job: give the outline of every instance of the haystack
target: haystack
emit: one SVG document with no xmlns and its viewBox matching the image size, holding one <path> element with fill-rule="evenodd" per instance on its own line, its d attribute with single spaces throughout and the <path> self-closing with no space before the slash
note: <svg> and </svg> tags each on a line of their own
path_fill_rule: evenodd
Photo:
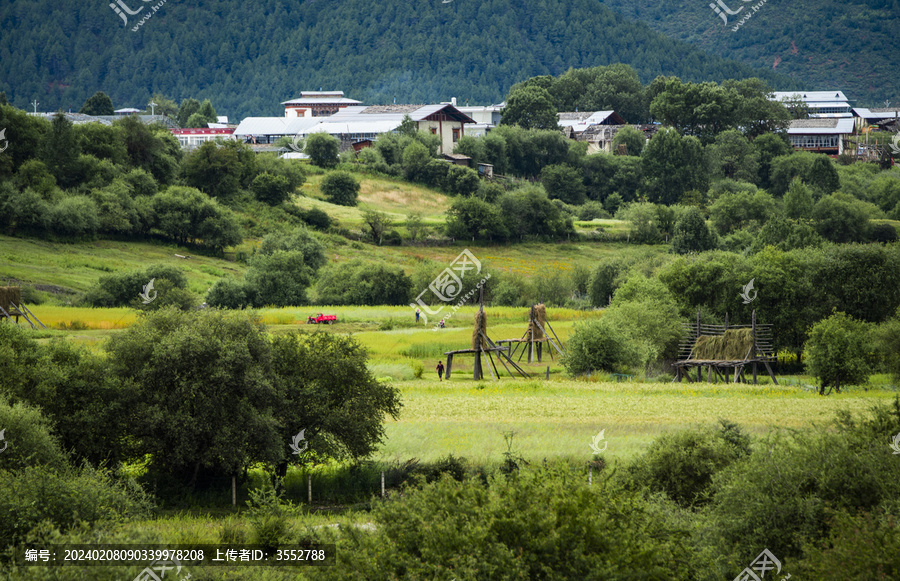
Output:
<svg viewBox="0 0 900 581">
<path fill-rule="evenodd" d="M 21 291 L 21 287 L 15 286 L 8 286 L 6 287 L 0 287 L 0 306 L 9 313 L 17 308 L 11 304 L 20 305 L 22 302 Z"/>
<path fill-rule="evenodd" d="M 754 344 L 753 330 L 749 328 L 727 329 L 723 336 L 710 336 L 702 335 L 698 337 L 694 348 L 693 359 L 711 361 L 739 361 L 755 354 L 749 352 Z"/>
<path fill-rule="evenodd" d="M 475 315 L 472 337 L 472 349 L 487 349 L 488 346 L 484 338 L 487 332 L 486 316 L 483 310 L 479 310 Z"/>
<path fill-rule="evenodd" d="M 543 329 L 546 328 L 546 306 L 542 303 L 533 306 L 528 329 L 525 338 L 529 341 L 536 341 L 542 339 L 544 335 Z"/>
</svg>

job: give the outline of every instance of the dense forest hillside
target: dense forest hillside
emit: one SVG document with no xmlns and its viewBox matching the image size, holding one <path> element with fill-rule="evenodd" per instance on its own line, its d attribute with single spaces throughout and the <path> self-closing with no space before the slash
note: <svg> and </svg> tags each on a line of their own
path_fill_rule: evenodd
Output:
<svg viewBox="0 0 900 581">
<path fill-rule="evenodd" d="M 380 2 L 317 0 L 306 1 L 264 0 L 250 3 L 233 0 L 168 1 L 122 0 L 119 4 L 5 0 L 0 6 L 0 88 L 17 107 L 26 108 L 36 98 L 40 110 L 75 109 L 99 89 L 111 95 L 115 107 L 144 107 L 156 92 L 179 101 L 186 97 L 211 98 L 219 113 L 234 117 L 279 114 L 279 102 L 298 95 L 300 90 L 343 89 L 348 96 L 371 103 L 440 101 L 454 97 L 475 104 L 499 102 L 513 83 L 541 74 L 559 74 L 570 68 L 624 62 L 635 68 L 645 83 L 662 73 L 694 81 L 761 76 L 778 88 L 799 87 L 795 82 L 770 70 L 762 72 L 665 37 L 642 23 L 623 17 L 595 0 L 545 0 L 541 2 L 499 0 L 439 2 L 387 0 Z"/>
<path fill-rule="evenodd" d="M 789 75 L 809 89 L 840 89 L 860 106 L 884 106 L 884 100 L 900 101 L 900 79 L 893 70 L 900 59 L 900 2 L 896 0 L 818 0 L 814 2 L 791 2 L 787 0 L 722 0 L 735 15 L 726 15 L 727 25 L 706 1 L 674 3 L 661 0 L 601 0 L 605 4 L 628 18 L 639 20 L 672 38 L 686 41 L 714 54 Z"/>
</svg>

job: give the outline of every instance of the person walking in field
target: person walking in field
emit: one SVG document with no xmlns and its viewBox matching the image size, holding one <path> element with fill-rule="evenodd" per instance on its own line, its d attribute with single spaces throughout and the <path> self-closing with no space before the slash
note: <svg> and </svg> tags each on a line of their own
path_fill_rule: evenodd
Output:
<svg viewBox="0 0 900 581">
<path fill-rule="evenodd" d="M 437 371 L 439 376 L 439 381 L 442 381 L 442 377 L 444 372 L 444 368 L 443 363 L 439 361 L 436 368 Z"/>
<path fill-rule="evenodd" d="M 415 312 L 415 317 L 416 323 L 418 323 L 420 319 L 420 310 L 417 308 Z"/>
</svg>

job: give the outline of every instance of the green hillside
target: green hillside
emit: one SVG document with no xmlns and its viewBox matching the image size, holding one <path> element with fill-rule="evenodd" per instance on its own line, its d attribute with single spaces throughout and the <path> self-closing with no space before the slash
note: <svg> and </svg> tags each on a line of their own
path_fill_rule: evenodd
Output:
<svg viewBox="0 0 900 581">
<path fill-rule="evenodd" d="M 157 91 L 179 101 L 186 97 L 211 98 L 219 113 L 238 119 L 248 115 L 280 114 L 278 103 L 306 89 L 342 89 L 351 97 L 372 103 L 441 101 L 454 96 L 470 103 L 499 102 L 512 84 L 535 75 L 563 73 L 566 69 L 624 62 L 635 68 L 645 83 L 663 73 L 697 81 L 762 76 L 779 88 L 791 87 L 789 78 L 729 61 L 661 35 L 644 24 L 626 19 L 594 0 L 550 1 L 538 4 L 500 0 L 481 2 L 405 2 L 391 0 L 374 4 L 360 0 L 299 2 L 215 0 L 198 4 L 173 0 L 164 4 L 140 27 L 138 18 L 150 13 L 149 5 L 131 0 L 131 9 L 145 8 L 125 24 L 106 2 L 64 5 L 46 0 L 24 3 L 0 3 L 0 89 L 21 109 L 36 98 L 39 110 L 76 109 L 98 89 L 110 95 L 116 108 L 145 106 Z"/>
<path fill-rule="evenodd" d="M 728 17 L 728 25 L 709 7 L 709 2 L 674 3 L 657 0 L 602 0 L 604 4 L 628 18 L 641 21 L 672 38 L 687 42 L 716 55 L 791 76 L 807 89 L 839 89 L 861 106 L 884 106 L 885 99 L 900 103 L 900 80 L 892 69 L 900 57 L 897 39 L 900 32 L 900 4 L 895 0 L 829 0 L 810 2 L 727 0 L 724 4 L 739 14 Z M 737 26 L 755 5 L 759 7 L 748 20 Z"/>
</svg>

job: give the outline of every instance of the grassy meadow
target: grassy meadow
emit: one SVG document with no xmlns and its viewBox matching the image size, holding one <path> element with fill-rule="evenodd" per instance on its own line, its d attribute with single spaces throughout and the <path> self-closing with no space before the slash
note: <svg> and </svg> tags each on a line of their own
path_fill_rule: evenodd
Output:
<svg viewBox="0 0 900 581">
<path fill-rule="evenodd" d="M 520 349 L 516 359 L 532 378 L 512 378 L 497 360 L 501 378 L 495 382 L 485 369 L 485 381 L 472 381 L 472 356 L 456 355 L 450 380 L 438 381 L 435 367 L 445 352 L 471 346 L 471 321 L 477 308 L 469 304 L 448 317 L 445 330 L 415 323 L 411 307 L 306 307 L 261 309 L 254 312 L 272 333 L 320 331 L 351 334 L 366 348 L 374 375 L 399 387 L 404 405 L 400 418 L 386 423 L 386 441 L 373 460 L 399 464 L 414 457 L 427 462 L 452 454 L 486 465 L 497 465 L 508 450 L 532 462 L 555 457 L 581 462 L 591 458 L 590 439 L 604 429 L 608 458 L 628 459 L 642 452 L 652 440 L 664 432 L 699 424 L 713 424 L 723 417 L 738 423 L 757 436 L 777 427 L 792 428 L 827 423 L 838 409 L 865 410 L 873 401 L 893 398 L 893 390 L 852 388 L 845 393 L 822 397 L 807 389 L 811 378 L 782 378 L 781 385 L 772 385 L 766 376 L 759 385 L 672 383 L 670 375 L 650 380 L 638 376 L 617 381 L 606 375 L 574 379 L 567 376 L 556 354 L 550 358 L 550 346 L 545 344 L 542 363 L 528 364 Z M 139 315 L 132 309 L 95 309 L 42 305 L 32 308 L 40 319 L 58 329 L 42 333 L 47 337 L 61 337 L 98 348 L 106 338 L 131 324 Z M 487 307 L 488 333 L 492 340 L 521 338 L 527 325 L 527 308 Z M 564 343 L 579 322 L 602 316 L 602 312 L 552 308 L 547 313 L 553 329 Z M 320 311 L 339 316 L 337 325 L 317 326 L 305 324 L 307 315 Z"/>
</svg>

